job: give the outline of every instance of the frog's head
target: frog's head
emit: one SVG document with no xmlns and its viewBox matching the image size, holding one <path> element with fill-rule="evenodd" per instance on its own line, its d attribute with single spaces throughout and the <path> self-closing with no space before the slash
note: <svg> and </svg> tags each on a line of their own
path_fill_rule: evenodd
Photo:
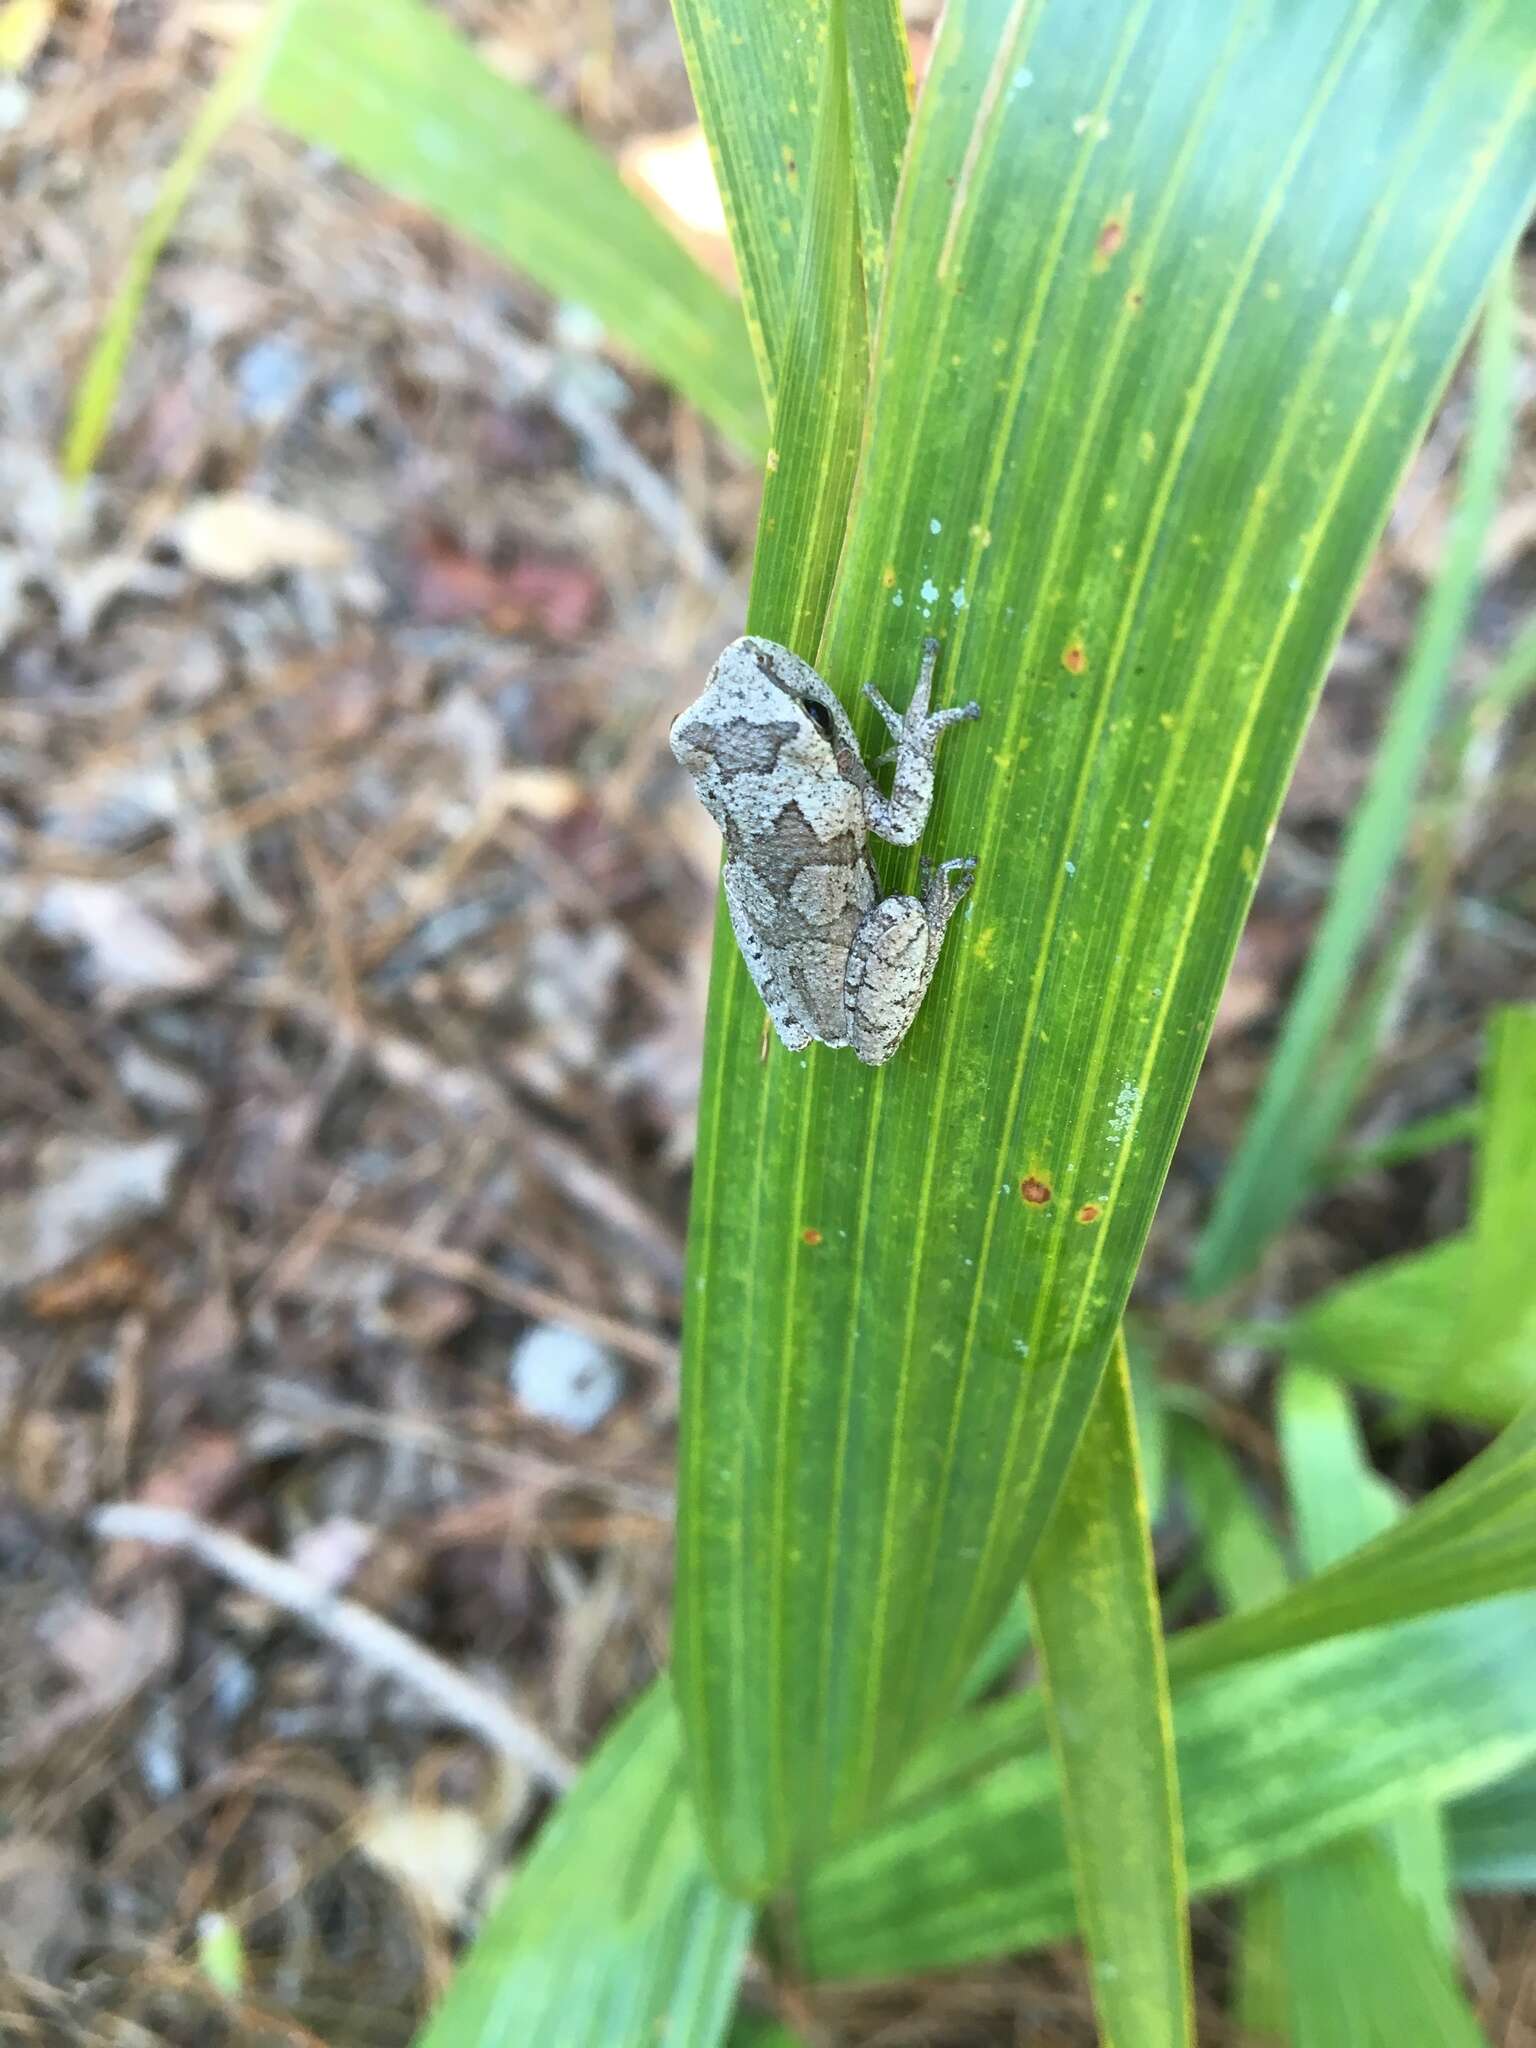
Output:
<svg viewBox="0 0 1536 2048">
<path fill-rule="evenodd" d="M 757 636 L 745 636 L 732 643 L 716 661 L 701 695 L 674 720 L 670 736 L 671 751 L 693 778 L 703 801 L 718 819 L 728 807 L 728 785 L 738 777 L 780 774 L 823 782 L 832 775 L 848 781 L 859 776 L 859 754 L 854 732 L 835 694 L 807 663 L 782 646 Z"/>
</svg>

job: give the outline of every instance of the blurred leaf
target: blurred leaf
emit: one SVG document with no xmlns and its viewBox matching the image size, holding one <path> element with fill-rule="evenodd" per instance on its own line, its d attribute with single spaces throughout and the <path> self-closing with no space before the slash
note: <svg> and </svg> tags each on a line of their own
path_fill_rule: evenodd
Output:
<svg viewBox="0 0 1536 2048">
<path fill-rule="evenodd" d="M 695 99 L 711 150 L 743 287 L 745 309 L 771 410 L 789 351 L 789 328 L 796 304 L 801 231 L 832 10 L 829 0 L 674 0 L 674 10 Z M 858 196 L 859 238 L 869 304 L 878 304 L 891 210 L 909 120 L 910 74 L 904 30 L 895 0 L 848 0 L 845 53 L 852 72 L 851 166 Z"/>
<path fill-rule="evenodd" d="M 1345 1021 L 1365 947 L 1381 916 L 1381 903 L 1409 833 L 1457 655 L 1479 585 L 1481 557 L 1508 460 L 1515 401 L 1515 311 L 1511 273 L 1506 266 L 1496 274 L 1485 308 L 1474 413 L 1444 565 L 1429 594 L 1363 797 L 1349 823 L 1335 869 L 1332 889 L 1250 1118 L 1223 1181 L 1191 1269 L 1189 1291 L 1196 1300 L 1218 1292 L 1252 1268 L 1266 1243 L 1300 1203 L 1345 1120 L 1373 1054 L 1395 970 L 1390 967 L 1352 1021 Z"/>
<path fill-rule="evenodd" d="M 1196 1893 L 1231 1887 L 1339 1837 L 1376 1825 L 1407 1804 L 1437 1802 L 1506 1775 L 1536 1754 L 1536 1596 L 1526 1595 L 1358 1633 L 1194 1679 L 1174 1673 L 1174 1718 L 1189 1875 Z M 801 1961 L 815 1978 L 862 1978 L 945 1967 L 1055 1941 L 1071 1930 L 1076 1915 L 1055 1776 L 1038 1695 L 1030 1693 L 963 1716 L 938 1736 L 906 1779 L 884 1823 L 813 1868 L 796 1899 Z"/>
<path fill-rule="evenodd" d="M 1422 1118 L 1391 1132 L 1381 1138 L 1341 1150 L 1321 1168 L 1321 1179 L 1334 1184 L 1368 1171 L 1393 1166 L 1477 1137 L 1481 1120 L 1481 1103 L 1471 1102 Z"/>
<path fill-rule="evenodd" d="M 1232 2014 L 1246 2048 L 1277 2048 L 1286 2041 L 1288 2023 L 1284 1906 L 1276 1878 L 1264 1878 L 1251 1885 L 1240 1898 L 1238 1936 L 1234 1959 L 1236 1987 Z"/>
<path fill-rule="evenodd" d="M 274 0 L 260 28 L 231 59 L 203 103 L 184 143 L 161 181 L 155 200 L 128 254 L 124 272 L 75 392 L 61 458 L 65 474 L 75 480 L 88 474 L 96 462 L 111 422 L 135 326 L 157 262 L 212 152 L 233 122 L 249 107 L 261 89 L 263 77 L 297 10 L 312 0 Z"/>
<path fill-rule="evenodd" d="M 1203 1424 L 1186 1415 L 1173 1415 L 1168 1422 L 1175 1469 L 1200 1536 L 1201 1553 L 1210 1578 L 1223 1604 L 1232 1608 L 1250 1607 L 1278 1598 L 1291 1584 L 1291 1571 L 1274 1529 L 1251 1495 L 1240 1470 L 1224 1446 Z"/>
<path fill-rule="evenodd" d="M 1380 1536 L 1270 1602 L 1178 1636 L 1170 1646 L 1171 1667 L 1181 1674 L 1209 1671 L 1304 1644 L 1536 1584 L 1536 1516 L 1530 1512 L 1536 1481 L 1536 1403 L 1532 1403 L 1489 1447 Z"/>
<path fill-rule="evenodd" d="M 716 952 L 694 1198 L 684 1354 L 678 1692 L 711 1850 L 732 1885 L 756 1893 L 868 1818 L 926 1732 L 944 1716 L 1022 1576 L 1061 1485 L 1130 1285 L 1269 830 L 1332 638 L 1402 467 L 1494 264 L 1525 216 L 1536 148 L 1522 121 L 1533 51 L 1521 8 L 1495 0 L 1468 18 L 1437 0 L 1341 16 L 1333 0 L 1108 0 L 1097 6 L 950 0 L 919 104 L 891 237 L 862 463 L 819 668 L 846 691 L 871 674 L 900 696 L 926 630 L 948 630 L 940 697 L 981 701 L 984 724 L 949 739 L 928 851 L 980 854 L 979 876 L 924 1011 L 898 1057 L 876 1072 L 821 1047 L 760 1057 L 763 1011 L 733 951 Z M 700 68 L 731 63 L 729 30 L 702 52 L 699 22 L 687 30 L 705 123 L 758 165 L 745 177 L 725 167 L 750 294 L 788 275 L 777 100 L 788 60 L 763 57 L 761 111 L 724 98 Z M 754 14 L 781 41 L 806 15 L 793 7 Z M 911 863 L 880 855 L 888 881 L 905 881 Z"/>
<path fill-rule="evenodd" d="M 302 138 L 333 153 L 403 199 L 422 206 L 556 295 L 588 307 L 616 337 L 750 453 L 764 448 L 764 417 L 742 312 L 619 178 L 604 155 L 532 92 L 494 72 L 439 11 L 420 0 L 299 0 L 261 92 L 267 112 Z"/>
<path fill-rule="evenodd" d="M 1162 1633 L 1123 1340 L 1118 1339 L 1051 1519 L 1035 1555 L 1030 1592 L 1052 1746 L 1056 1756 L 1080 1921 L 1093 1973 L 1094 2002 L 1104 2042 L 1134 2048 L 1194 2042 L 1185 1874 Z"/>
<path fill-rule="evenodd" d="M 1536 1395 L 1536 1263 L 1530 1255 L 1531 1219 L 1536 1212 L 1536 1007 L 1498 1010 L 1492 1021 L 1473 1215 L 1468 1232 L 1424 1251 L 1383 1262 L 1335 1288 L 1275 1333 L 1276 1341 L 1306 1363 L 1434 1409 L 1489 1422 L 1503 1422 Z"/>
<path fill-rule="evenodd" d="M 1146 1499 L 1148 1523 L 1155 1528 L 1164 1510 L 1167 1446 L 1167 1419 L 1156 1348 L 1129 1320 L 1122 1327 L 1128 1362 L 1139 1462 Z"/>
<path fill-rule="evenodd" d="M 698 265 L 586 139 L 531 92 L 493 71 L 436 9 L 419 0 L 275 0 L 261 27 L 225 69 L 161 186 L 76 395 L 63 461 L 70 476 L 84 475 L 97 460 L 120 385 L 128 348 L 155 264 L 211 152 L 235 117 L 258 97 L 275 119 L 520 269 L 557 296 L 584 304 L 624 344 L 751 454 L 766 447 L 764 414 L 741 309 Z"/>
<path fill-rule="evenodd" d="M 1486 2048 L 1486 2039 L 1452 1976 L 1443 1947 L 1425 1938 L 1425 1923 L 1405 1893 L 1394 1868 L 1379 1844 L 1361 1835 L 1327 1849 L 1277 1880 L 1289 1971 L 1288 2038 L 1292 2048 L 1401 2048 L 1405 2042 L 1433 2042 L 1437 2048 Z"/>
<path fill-rule="evenodd" d="M 1020 1589 L 1008 1606 L 975 1661 L 963 1687 L 962 1698 L 967 1703 L 985 1697 L 1007 1672 L 1029 1649 L 1031 1641 L 1031 1622 L 1028 1601 L 1024 1590 Z"/>
<path fill-rule="evenodd" d="M 446 1997 L 420 2037 L 419 2048 L 522 2048 L 545 2042 L 564 2048 L 711 2048 L 725 2036 L 751 1926 L 750 1910 L 723 1896 L 708 1873 L 684 1782 L 677 1723 L 669 1688 L 663 1681 L 652 1687 L 608 1735 L 540 1834 L 530 1856 L 501 1893 L 460 1965 Z"/>
<path fill-rule="evenodd" d="M 1536 1769 L 1529 1768 L 1490 1784 L 1452 1804 L 1447 1811 L 1455 1880 L 1460 1888 L 1473 1891 L 1536 1891 Z"/>
<path fill-rule="evenodd" d="M 1279 1926 L 1292 2048 L 1322 2048 L 1335 2038 L 1386 2044 L 1412 2037 L 1417 2025 L 1431 2024 L 1432 2039 L 1454 2042 L 1481 2039 L 1451 1970 L 1455 1947 L 1446 1839 L 1439 1810 L 1428 1804 L 1403 1808 L 1372 1837 L 1354 1837 L 1291 1865 L 1268 1881 L 1279 1897 Z M 1337 1384 L 1315 1373 L 1294 1369 L 1283 1374 L 1277 1391 L 1280 1438 L 1303 1562 L 1309 1571 L 1322 1571 L 1395 1524 L 1403 1511 L 1396 1494 L 1369 1466 L 1347 1397 Z M 1340 1952 L 1336 1938 L 1318 1932 L 1353 1886 L 1359 1889 L 1359 1925 L 1349 1930 L 1369 1959 L 1363 1963 Z M 1345 2015 L 1352 2032 L 1342 2038 L 1332 2030 Z M 1407 2020 L 1416 2007 L 1425 2018 Z"/>
<path fill-rule="evenodd" d="M 1403 1504 L 1393 1489 L 1370 1467 L 1348 1398 L 1337 1384 L 1313 1372 L 1292 1367 L 1281 1376 L 1277 1390 L 1279 1436 L 1304 1568 L 1315 1573 L 1347 1556 L 1402 1520 Z M 1405 1808 L 1383 1830 L 1383 1846 L 1389 1851 L 1397 1878 L 1419 1917 L 1417 1941 L 1428 1931 L 1445 1957 L 1455 1952 L 1447 1845 L 1442 1817 L 1434 1807 Z M 1297 1866 L 1300 1879 L 1309 1866 Z"/>
</svg>

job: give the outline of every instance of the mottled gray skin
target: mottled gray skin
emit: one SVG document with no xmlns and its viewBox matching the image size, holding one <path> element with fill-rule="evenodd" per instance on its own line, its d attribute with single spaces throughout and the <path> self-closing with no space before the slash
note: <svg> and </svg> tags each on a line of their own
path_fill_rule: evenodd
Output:
<svg viewBox="0 0 1536 2048">
<path fill-rule="evenodd" d="M 937 640 L 925 641 L 919 678 L 905 716 L 896 714 L 872 684 L 864 687 L 896 743 L 883 760 L 895 762 L 890 793 L 881 793 L 863 763 L 851 724 L 832 690 L 806 662 L 772 641 L 750 635 L 734 641 L 719 657 L 699 698 L 673 722 L 670 745 L 726 839 L 724 888 L 737 942 L 780 1038 L 792 1050 L 815 1040 L 832 1047 L 850 1046 L 867 1065 L 887 1061 L 909 1029 L 931 979 L 947 923 L 974 879 L 974 858 L 921 866 L 922 894 L 882 897 L 865 844 L 870 831 L 897 845 L 915 844 L 931 811 L 937 739 L 948 726 L 980 715 L 975 702 L 929 714 Z"/>
</svg>

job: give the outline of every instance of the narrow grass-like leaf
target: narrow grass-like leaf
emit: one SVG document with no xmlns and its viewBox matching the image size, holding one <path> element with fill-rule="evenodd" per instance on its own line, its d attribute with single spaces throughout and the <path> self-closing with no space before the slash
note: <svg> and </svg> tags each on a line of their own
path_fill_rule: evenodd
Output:
<svg viewBox="0 0 1536 2048">
<path fill-rule="evenodd" d="M 1281 1376 L 1277 1391 L 1279 1434 L 1302 1562 L 1309 1573 L 1326 1569 L 1398 1523 L 1405 1511 L 1400 1497 L 1369 1465 L 1349 1399 L 1337 1383 L 1313 1372 L 1292 1367 Z M 1382 1840 L 1409 1903 L 1417 1909 L 1419 1943 L 1427 1929 L 1447 1958 L 1454 1952 L 1448 1851 L 1444 1823 L 1437 1808 L 1406 1808 L 1383 1829 Z"/>
<path fill-rule="evenodd" d="M 773 409 L 789 346 L 789 328 L 796 304 L 800 244 L 832 0 L 680 0 L 674 0 L 674 11 L 700 116 L 710 147 L 731 236 L 764 390 Z M 847 0 L 846 43 L 854 88 L 849 151 L 858 197 L 861 251 L 871 308 L 877 304 L 885 267 L 889 220 L 910 113 L 910 73 L 904 30 L 895 0 Z"/>
<path fill-rule="evenodd" d="M 1216 1293 L 1251 1269 L 1268 1239 L 1302 1200 L 1347 1114 L 1372 1054 L 1390 976 L 1377 978 L 1377 999 L 1351 1030 L 1340 1032 L 1362 954 L 1407 837 L 1460 644 L 1478 587 L 1480 562 L 1508 457 L 1514 410 L 1514 297 L 1510 272 L 1499 269 L 1485 307 L 1474 417 L 1445 562 L 1431 593 L 1359 806 L 1351 819 L 1336 867 L 1332 891 L 1248 1124 L 1226 1174 L 1191 1268 L 1190 1293 L 1197 1299 Z"/>
<path fill-rule="evenodd" d="M 1383 1263 L 1342 1284 L 1276 1332 L 1277 1341 L 1297 1359 L 1419 1404 L 1479 1421 L 1503 1422 L 1536 1396 L 1536 1267 L 1530 1256 L 1531 1218 L 1536 1212 L 1536 1007 L 1500 1010 L 1493 1018 L 1472 1220 L 1467 1234 Z"/>
<path fill-rule="evenodd" d="M 1276 1881 L 1260 1879 L 1242 1896 L 1238 1951 L 1235 1958 L 1236 1993 L 1232 2012 L 1245 2048 L 1278 2048 L 1284 2043 L 1288 2024 L 1283 1905 Z"/>
<path fill-rule="evenodd" d="M 1170 1646 L 1170 1666 L 1181 1675 L 1221 1669 L 1240 1661 L 1467 1602 L 1536 1583 L 1536 1518 L 1530 1507 L 1536 1495 L 1536 1406 L 1534 1402 L 1479 1456 L 1377 1538 L 1266 1605 L 1179 1635 Z"/>
<path fill-rule="evenodd" d="M 93 467 L 110 420 L 137 318 L 156 263 L 206 160 L 233 120 L 258 97 L 277 120 L 523 270 L 554 294 L 588 305 L 616 337 L 751 454 L 766 446 L 766 420 L 741 310 L 624 185 L 603 155 L 531 92 L 494 72 L 426 0 L 276 0 L 264 21 L 233 59 L 202 109 L 139 235 L 76 397 L 63 457 L 68 474 L 79 476 Z"/>
<path fill-rule="evenodd" d="M 1496 1780 L 1536 1754 L 1536 1595 L 1516 1597 L 1363 1632 L 1190 1681 L 1174 1673 L 1174 1717 L 1189 1875 L 1196 1893 L 1245 1883 L 1278 1864 L 1380 1822 L 1407 1804 L 1437 1802 Z M 797 1922 L 803 1964 L 817 1978 L 861 1978 L 954 1965 L 1059 1939 L 1075 1925 L 1075 1907 L 1055 1777 L 1038 1697 L 1028 1694 L 963 1717 L 935 1739 L 884 1822 L 816 1867 L 800 1887 Z"/>
<path fill-rule="evenodd" d="M 203 103 L 182 146 L 162 180 L 151 209 L 130 250 L 125 270 L 76 391 L 62 454 L 64 473 L 78 480 L 93 468 L 110 425 L 131 341 L 156 264 L 209 157 L 232 123 L 250 106 L 297 11 L 313 0 L 276 0 L 260 26 L 238 50 Z"/>
<path fill-rule="evenodd" d="M 867 390 L 868 350 L 859 249 L 859 214 L 850 151 L 850 108 L 841 5 L 835 4 L 827 21 L 811 159 L 811 192 L 806 207 L 793 308 L 785 315 L 773 435 L 749 605 L 751 628 L 814 659 L 845 525 Z M 783 1758 L 759 1759 L 745 1746 L 752 1711 L 727 1690 L 744 1672 L 737 1658 L 716 1672 L 699 1629 L 703 1610 L 696 1604 L 681 1611 L 673 1639 L 680 1684 L 697 1699 L 706 1669 L 728 1687 L 712 1714 L 692 1716 L 690 1760 L 698 1787 L 738 1779 L 764 1762 L 773 1773 L 772 1804 L 786 1811 L 795 1796 Z M 745 1198 L 723 1213 L 706 1251 L 695 1233 L 686 1285 L 691 1328 L 703 1321 L 724 1281 L 772 1290 L 781 1232 L 769 1232 L 748 1181 Z M 685 1434 L 681 1458 L 683 1505 L 678 1534 L 679 1573 L 708 1577 L 715 1544 L 735 1548 L 756 1536 L 736 1502 L 724 1519 L 704 1518 L 694 1506 L 707 1487 L 700 1459 L 718 1471 L 728 1452 L 698 1428 Z M 777 1548 L 792 1545 L 784 1466 L 753 1458 L 753 1497 Z M 796 1427 L 785 1382 L 763 1389 L 776 1405 L 754 1414 L 752 1436 L 782 1444 Z M 743 972 L 724 905 L 717 910 L 713 979 L 717 987 Z M 704 1101 L 718 1105 L 724 1097 L 718 1069 L 729 1042 L 718 1034 L 706 1049 Z M 760 1620 L 780 1645 L 794 1624 L 778 1583 Z M 715 1838 L 717 1867 L 739 1872 L 739 1857 Z M 759 1169 L 751 1154 L 742 1156 L 736 1167 L 752 1177 Z M 719 1817 L 706 1797 L 705 1826 Z M 711 1122 L 702 1142 L 720 1142 Z M 770 1496 L 755 1490 L 764 1480 L 775 1488 Z"/>
<path fill-rule="evenodd" d="M 1270 1523 L 1251 1496 L 1239 1467 L 1216 1437 L 1190 1415 L 1170 1417 L 1170 1434 L 1176 1471 L 1199 1534 L 1205 1568 L 1223 1604 L 1236 1609 L 1278 1599 L 1291 1584 L 1292 1573 L 1283 1548 Z"/>
<path fill-rule="evenodd" d="M 587 305 L 615 337 L 695 404 L 746 451 L 760 452 L 765 444 L 765 416 L 741 310 L 624 184 L 603 154 L 532 92 L 495 73 L 437 9 L 421 0 L 300 0 L 265 81 L 262 100 L 274 118 L 525 272 L 557 296 Z"/>
<path fill-rule="evenodd" d="M 1454 1980 L 1444 1947 L 1426 1938 L 1425 1922 L 1404 1891 L 1394 1865 L 1378 1842 L 1360 1835 L 1329 1847 L 1276 1878 L 1288 1971 L 1287 2038 L 1291 2048 L 1395 2048 L 1407 2042 L 1435 2043 L 1437 2048 L 1486 2048 L 1486 2039 Z"/>
<path fill-rule="evenodd" d="M 447 1996 L 419 2039 L 419 2048 L 528 2048 L 533 2042 L 566 2048 L 712 2048 L 725 2036 L 750 1931 L 750 1911 L 722 1894 L 708 1872 L 685 1785 L 677 1722 L 667 1684 L 654 1685 L 608 1735 L 544 1830 L 523 1868 L 505 1889 L 460 1965 Z"/>
<path fill-rule="evenodd" d="M 762 1891 L 863 1819 L 946 1708 L 1021 1577 L 1062 1481 L 1132 1278 L 1268 832 L 1331 639 L 1394 485 L 1493 266 L 1524 216 L 1536 149 L 1528 118 L 1536 47 L 1513 0 L 1464 11 L 1443 1 L 1105 1 L 951 0 L 918 108 L 891 238 L 865 447 L 820 668 L 847 692 L 871 674 L 900 702 L 925 632 L 946 634 L 940 698 L 978 698 L 984 720 L 947 740 L 928 851 L 980 854 L 979 876 L 923 1012 L 897 1057 L 876 1072 L 820 1048 L 759 1058 L 762 1013 L 741 966 L 717 954 L 695 1185 L 684 1394 L 677 1681 L 712 1849 L 734 1885 Z"/>
<path fill-rule="evenodd" d="M 1536 1891 L 1536 1769 L 1528 1768 L 1454 1802 L 1447 1811 L 1455 1880 L 1460 1889 L 1474 1891 Z"/>
<path fill-rule="evenodd" d="M 1137 1450 L 1149 1524 L 1155 1528 L 1162 1514 L 1165 1496 L 1167 1457 L 1167 1418 L 1155 1346 L 1131 1323 L 1121 1326 L 1126 1348 L 1137 1442 Z"/>
<path fill-rule="evenodd" d="M 900 0 L 849 0 L 847 15 L 849 86 L 855 127 L 854 162 L 859 199 L 863 269 L 871 328 L 877 318 L 883 285 L 898 181 L 910 124 L 912 97 L 912 72 Z"/>
<path fill-rule="evenodd" d="M 1030 1594 L 1053 1750 L 1056 1755 L 1080 1921 L 1093 1974 L 1095 2006 L 1106 2048 L 1177 2048 L 1194 2040 L 1185 1872 L 1161 1623 L 1138 1455 L 1124 1340 L 1118 1339 L 1048 1527 L 1034 1557 Z"/>
<path fill-rule="evenodd" d="M 868 339 L 859 248 L 859 214 L 850 153 L 851 120 L 843 0 L 831 0 L 817 105 L 821 115 L 814 135 L 794 297 L 788 312 L 749 604 L 749 626 L 814 661 L 826 614 L 853 484 L 868 381 Z M 722 940 L 730 935 L 722 917 Z"/>
<path fill-rule="evenodd" d="M 1360 1174 L 1412 1161 L 1428 1153 L 1477 1138 L 1482 1113 L 1480 1103 L 1472 1102 L 1416 1120 L 1373 1141 L 1342 1149 L 1320 1169 L 1320 1178 L 1330 1183 L 1341 1182 Z"/>
</svg>

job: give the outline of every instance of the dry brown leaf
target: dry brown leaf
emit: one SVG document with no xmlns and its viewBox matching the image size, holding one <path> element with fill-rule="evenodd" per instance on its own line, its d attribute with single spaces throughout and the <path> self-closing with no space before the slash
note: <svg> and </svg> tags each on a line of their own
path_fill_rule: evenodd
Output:
<svg viewBox="0 0 1536 2048">
<path fill-rule="evenodd" d="M 356 561 L 356 550 L 348 537 L 314 515 L 281 506 L 254 494 L 231 492 L 202 497 L 188 506 L 173 524 L 172 535 L 188 567 L 212 580 L 236 584 L 255 584 L 283 571 L 301 569 L 319 571 L 347 569 Z"/>
<path fill-rule="evenodd" d="M 411 1893 L 441 1925 L 452 1927 L 463 1917 L 486 1865 L 490 1842 L 483 1820 L 464 1806 L 433 1806 L 384 1796 L 371 1801 L 357 1823 L 356 1843 L 372 1861 Z"/>
<path fill-rule="evenodd" d="M 26 1297 L 27 1313 L 42 1321 L 64 1321 L 107 1313 L 150 1300 L 155 1284 L 154 1269 L 134 1252 L 122 1246 L 110 1246 L 86 1257 L 57 1276 L 39 1283 Z"/>
</svg>

